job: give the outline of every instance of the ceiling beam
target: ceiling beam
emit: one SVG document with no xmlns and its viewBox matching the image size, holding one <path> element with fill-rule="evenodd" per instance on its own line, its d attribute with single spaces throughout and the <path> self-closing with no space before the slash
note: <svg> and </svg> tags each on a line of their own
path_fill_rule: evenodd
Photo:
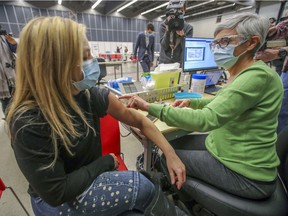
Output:
<svg viewBox="0 0 288 216">
<path fill-rule="evenodd" d="M 235 3 L 239 5 L 250 6 L 254 6 L 255 4 L 255 0 L 239 0 L 241 1 L 237 0 L 227 0 L 227 1 Z"/>
<path fill-rule="evenodd" d="M 147 2 L 142 2 L 142 3 L 137 10 L 133 11 L 134 14 L 141 14 L 143 12 L 152 8 L 154 8 L 164 3 L 161 1 L 156 1 L 158 2 L 152 1 L 154 2 L 149 1 Z"/>
</svg>

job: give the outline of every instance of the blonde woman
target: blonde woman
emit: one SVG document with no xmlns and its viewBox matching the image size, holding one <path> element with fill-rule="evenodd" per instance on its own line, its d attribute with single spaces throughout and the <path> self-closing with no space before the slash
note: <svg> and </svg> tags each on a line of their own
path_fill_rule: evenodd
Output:
<svg viewBox="0 0 288 216">
<path fill-rule="evenodd" d="M 101 143 L 99 135 L 99 119 L 108 113 L 122 122 L 138 128 L 157 145 L 173 163 L 168 164 L 172 181 L 179 189 L 185 181 L 185 167 L 163 136 L 153 125 L 150 121 L 132 109 L 128 109 L 120 103 L 116 97 L 104 89 L 100 90 L 94 87 L 99 75 L 99 66 L 96 60 L 92 57 L 85 33 L 85 27 L 71 20 L 58 17 L 43 17 L 31 20 L 24 28 L 20 35 L 20 43 L 17 50 L 18 58 L 16 64 L 17 71 L 16 88 L 15 94 L 8 112 L 7 121 L 9 125 L 12 138 L 12 144 L 19 167 L 29 183 L 29 190 L 33 210 L 36 216 L 75 215 L 117 215 L 124 214 L 129 211 L 141 215 L 161 214 L 168 215 L 185 215 L 177 208 L 168 202 L 160 189 L 138 172 L 130 171 L 120 172 L 114 171 L 118 165 L 117 159 L 113 154 L 101 156 Z"/>
</svg>

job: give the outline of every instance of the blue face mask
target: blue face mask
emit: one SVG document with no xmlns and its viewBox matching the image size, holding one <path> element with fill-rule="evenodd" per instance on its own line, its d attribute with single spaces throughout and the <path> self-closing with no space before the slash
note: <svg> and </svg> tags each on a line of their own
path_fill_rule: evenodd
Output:
<svg viewBox="0 0 288 216">
<path fill-rule="evenodd" d="M 80 91 L 83 90 L 88 89 L 95 86 L 97 82 L 100 75 L 100 70 L 98 62 L 96 58 L 94 58 L 83 62 L 83 66 L 82 64 L 84 78 L 83 80 L 73 83 L 75 87 L 79 89 Z"/>
<path fill-rule="evenodd" d="M 220 48 L 219 46 L 215 46 L 212 50 L 212 51 L 214 55 L 214 59 L 216 63 L 219 67 L 223 67 L 224 69 L 228 69 L 235 65 L 238 60 L 240 56 L 247 52 L 248 51 L 245 51 L 236 57 L 234 55 L 234 49 L 238 46 L 245 42 L 245 41 L 237 45 L 230 44 L 224 48 Z"/>
</svg>

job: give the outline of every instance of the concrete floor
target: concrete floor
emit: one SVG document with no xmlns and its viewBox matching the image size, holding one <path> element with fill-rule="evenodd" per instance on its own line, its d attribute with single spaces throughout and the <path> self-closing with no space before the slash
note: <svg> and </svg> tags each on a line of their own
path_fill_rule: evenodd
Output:
<svg viewBox="0 0 288 216">
<path fill-rule="evenodd" d="M 25 178 L 22 174 L 17 165 L 16 162 L 9 138 L 8 133 L 7 127 L 4 120 L 1 119 L 5 116 L 4 115 L 1 108 L 0 113 L 0 176 L 6 185 L 7 186 L 11 186 L 17 194 L 24 205 L 28 210 L 31 215 L 34 215 L 31 208 L 30 202 L 30 198 L 27 192 L 28 184 Z M 143 150 L 141 143 L 132 135 L 122 138 L 121 136 L 121 152 L 124 153 L 125 162 L 129 170 L 135 170 L 136 158 Z M 25 213 L 20 206 L 17 201 L 9 190 L 5 190 L 2 195 L 0 202 L 0 216 L 25 216 Z M 132 76 L 132 78 L 136 80 L 136 63 L 123 63 L 123 76 Z M 104 80 L 114 79 L 114 70 L 112 66 L 106 69 L 108 73 Z M 121 126 L 121 134 L 124 135 L 128 134 L 128 131 Z M 117 73 L 117 78 L 120 77 L 120 72 L 118 68 Z M 139 68 L 141 74 L 141 65 Z"/>
</svg>

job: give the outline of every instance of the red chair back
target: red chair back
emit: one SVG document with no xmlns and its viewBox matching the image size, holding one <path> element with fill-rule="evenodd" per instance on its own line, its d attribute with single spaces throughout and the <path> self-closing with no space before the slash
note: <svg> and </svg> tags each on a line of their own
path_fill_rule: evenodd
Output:
<svg viewBox="0 0 288 216">
<path fill-rule="evenodd" d="M 127 170 L 127 168 L 123 160 L 120 155 L 121 154 L 120 147 L 120 132 L 119 123 L 116 119 L 109 115 L 104 116 L 106 117 L 100 118 L 100 133 L 102 145 L 102 155 L 105 155 L 110 153 L 114 153 L 117 157 L 120 163 L 118 170 Z"/>
<path fill-rule="evenodd" d="M 3 192 L 6 188 L 5 184 L 4 183 L 0 177 L 0 199 L 1 197 Z"/>
</svg>

